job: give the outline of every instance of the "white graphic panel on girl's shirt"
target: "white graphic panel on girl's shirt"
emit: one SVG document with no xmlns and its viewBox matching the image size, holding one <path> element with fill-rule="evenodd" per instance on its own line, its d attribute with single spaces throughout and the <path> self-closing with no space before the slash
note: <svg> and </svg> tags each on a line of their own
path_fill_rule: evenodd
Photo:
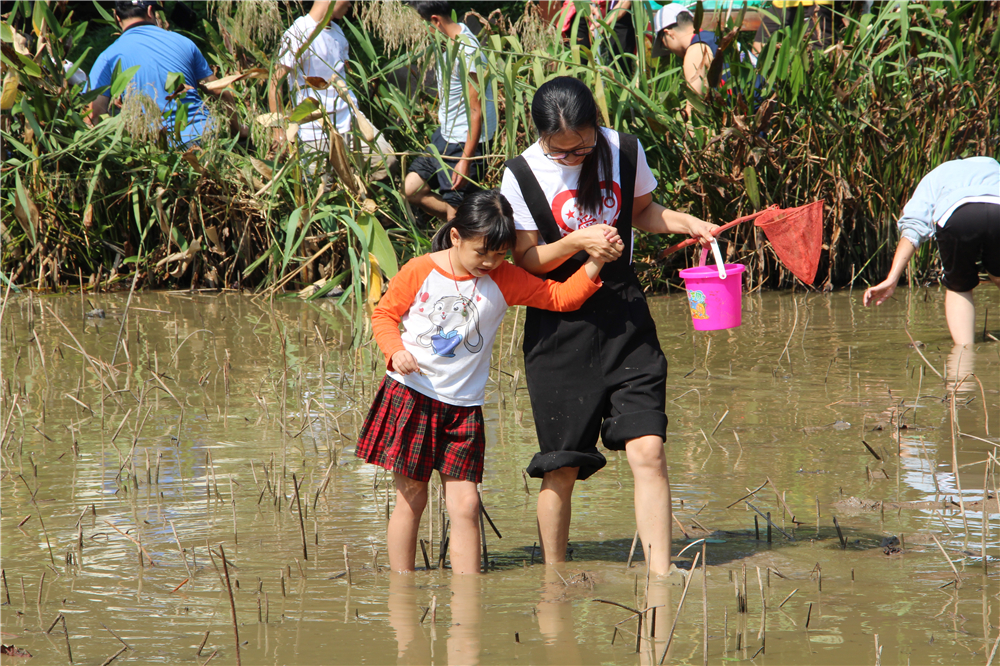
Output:
<svg viewBox="0 0 1000 666">
<path fill-rule="evenodd" d="M 428 319 L 428 327 L 415 338 L 417 344 L 430 350 L 433 355 L 449 358 L 453 358 L 463 345 L 467 351 L 474 354 L 481 351 L 484 342 L 480 329 L 480 317 L 478 308 L 473 300 L 461 295 L 449 295 L 435 297 L 423 289 L 417 296 L 416 307 L 418 312 Z M 474 295 L 476 300 L 481 300 L 481 295 Z"/>
<path fill-rule="evenodd" d="M 616 182 L 612 182 L 613 197 L 604 196 L 608 182 L 602 181 L 599 186 L 602 192 L 602 208 L 599 216 L 579 210 L 577 203 L 577 189 L 562 190 L 552 199 L 552 213 L 563 237 L 579 229 L 583 229 L 596 224 L 606 224 L 610 226 L 615 226 L 621 209 L 622 198 L 620 185 Z"/>
</svg>

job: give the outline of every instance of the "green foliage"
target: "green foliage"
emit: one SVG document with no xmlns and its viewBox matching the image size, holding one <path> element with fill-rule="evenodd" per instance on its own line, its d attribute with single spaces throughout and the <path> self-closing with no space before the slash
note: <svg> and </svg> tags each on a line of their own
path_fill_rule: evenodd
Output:
<svg viewBox="0 0 1000 666">
<path fill-rule="evenodd" d="M 504 162 L 534 141 L 529 105 L 536 87 L 557 74 L 579 77 L 594 90 L 607 126 L 638 135 L 660 184 L 655 197 L 667 207 L 721 223 L 773 204 L 788 208 L 821 199 L 825 202 L 824 257 L 817 283 L 837 287 L 857 279 L 879 281 L 888 268 L 896 235 L 894 219 L 920 177 L 943 160 L 976 154 L 995 154 L 1000 128 L 1000 75 L 994 65 L 1000 34 L 997 2 L 930 2 L 918 4 L 883 3 L 876 15 L 848 17 L 835 47 L 816 50 L 801 25 L 774 33 L 753 66 L 731 38 L 710 76 L 714 78 L 728 65 L 727 86 L 700 97 L 688 91 L 676 61 L 651 59 L 646 50 L 609 62 L 598 39 L 593 50 L 551 43 L 526 52 L 509 16 L 479 36 L 489 65 L 478 81 L 494 90 L 500 126 L 487 147 L 487 187 L 498 186 Z M 16 100 L 2 118 L 5 187 L 2 194 L 3 240 L 0 274 L 18 284 L 53 288 L 88 278 L 105 286 L 122 281 L 126 271 L 139 270 L 145 286 L 299 288 L 322 280 L 312 298 L 347 287 L 338 303 L 362 311 L 373 263 L 390 278 L 402 260 L 429 249 L 429 231 L 403 200 L 399 175 L 372 182 L 367 161 L 354 153 L 347 168 L 360 176 L 368 192 L 344 184 L 329 155 L 308 153 L 299 145 L 275 154 L 270 143 L 275 130 L 310 118 L 319 106 L 312 99 L 280 110 L 278 120 L 253 124 L 267 109 L 267 82 L 250 78 L 231 84 L 240 121 L 253 127 L 252 146 L 226 134 L 225 113 L 207 94 L 214 127 L 198 149 L 175 150 L 164 134 L 146 142 L 115 113 L 89 128 L 87 107 L 101 93 L 68 85 L 61 62 L 94 58 L 88 25 L 54 13 L 46 3 L 19 3 L 2 30 L 4 68 L 16 78 Z M 379 36 L 366 32 L 359 21 L 343 23 L 353 48 L 349 83 L 374 125 L 384 131 L 397 151 L 422 152 L 437 121 L 435 92 L 423 88 L 439 54 L 451 45 L 434 32 L 425 47 L 386 53 Z M 234 19 L 221 15 L 196 36 L 220 78 L 255 67 L 273 71 L 275 45 L 240 43 L 233 35 Z M 751 224 L 727 232 L 729 259 L 751 264 L 754 281 L 777 287 L 793 283 Z M 646 286 L 660 290 L 680 266 L 680 254 L 663 263 L 659 251 L 679 239 L 642 235 L 635 250 L 636 265 Z M 135 68 L 115 73 L 110 91 L 114 100 L 126 92 Z M 918 277 L 930 278 L 938 266 L 931 250 L 919 256 Z M 22 52 L 13 44 L 19 33 L 45 42 L 46 48 Z M 634 21 L 641 35 L 650 20 L 648 5 L 635 2 Z M 720 36 L 736 35 L 731 26 L 718 26 Z M 178 112 L 177 126 L 189 122 L 186 109 Z"/>
<path fill-rule="evenodd" d="M 379 212 L 379 199 L 399 200 L 376 187 L 374 203 L 329 181 L 323 198 L 315 194 L 329 169 L 326 156 L 305 153 L 294 145 L 275 160 L 271 154 L 270 135 L 264 128 L 257 131 L 258 145 L 249 147 L 227 135 L 224 109 L 203 90 L 213 126 L 197 148 L 173 148 L 189 119 L 186 104 L 178 106 L 173 136 L 155 129 L 153 141 L 143 141 L 137 123 L 161 123 L 146 112 L 134 117 L 118 111 L 121 99 L 128 108 L 129 86 L 138 68 L 115 69 L 108 89 L 84 93 L 67 83 L 61 60 L 79 61 L 86 24 L 75 23 L 69 13 L 58 23 L 50 13 L 33 37 L 46 45 L 35 57 L 8 47 L 18 35 L 26 43 L 33 35 L 18 32 L 14 25 L 39 27 L 38 17 L 14 14 L 3 26 L 5 71 L 11 72 L 18 97 L 3 122 L 4 177 L 17 187 L 3 188 L 2 271 L 5 280 L 41 288 L 75 284 L 82 278 L 101 287 L 127 283 L 126 272 L 139 270 L 143 286 L 262 288 L 280 284 L 298 286 L 331 276 L 327 290 L 354 275 L 367 275 L 370 243 L 380 264 L 394 274 L 398 262 L 386 229 L 398 229 L 393 220 Z M 240 122 L 247 124 L 266 110 L 266 86 L 251 78 L 234 85 Z M 110 94 L 111 115 L 88 127 L 89 104 L 101 94 Z M 248 64 L 244 54 L 229 53 L 209 52 L 210 59 L 230 65 L 219 77 Z M 280 122 L 299 122 L 319 107 L 314 100 L 306 100 Z M 167 83 L 174 95 L 182 94 L 187 83 L 180 74 L 171 74 Z M 300 265 L 323 247 L 327 251 L 300 271 Z M 221 25 L 216 34 L 220 48 L 230 36 Z M 365 176 L 368 162 L 350 167 Z M 357 294 L 365 287 L 363 279 L 355 279 Z M 353 221 L 366 218 L 365 231 Z M 360 273 L 345 269 L 353 261 Z M 266 60 L 248 62 L 270 67 Z"/>
</svg>

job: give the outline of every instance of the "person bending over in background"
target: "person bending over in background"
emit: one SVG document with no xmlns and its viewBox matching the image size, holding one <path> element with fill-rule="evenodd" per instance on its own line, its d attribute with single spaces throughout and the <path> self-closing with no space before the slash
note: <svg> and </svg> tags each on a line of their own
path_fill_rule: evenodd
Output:
<svg viewBox="0 0 1000 666">
<path fill-rule="evenodd" d="M 438 90 L 440 95 L 438 115 L 440 126 L 433 134 L 426 154 L 415 159 L 409 168 L 404 181 L 404 194 L 409 202 L 440 218 L 450 220 L 467 192 L 474 191 L 470 180 L 481 181 L 485 170 L 484 161 L 472 159 L 483 154 L 482 144 L 492 138 L 497 124 L 496 108 L 487 70 L 487 61 L 481 52 L 478 40 L 466 26 L 453 20 L 449 2 L 441 0 L 407 2 L 428 24 L 458 44 L 440 54 L 437 69 Z"/>
<path fill-rule="evenodd" d="M 974 343 L 975 309 L 971 291 L 980 283 L 977 262 L 981 260 L 992 282 L 1000 289 L 1000 163 L 989 157 L 973 157 L 943 163 L 925 176 L 904 208 L 898 223 L 901 235 L 888 276 L 884 281 L 867 289 L 863 297 L 864 306 L 880 305 L 892 295 L 907 265 L 922 242 L 933 236 L 937 238 L 944 274 L 942 284 L 946 287 L 945 310 L 947 323 L 955 345 L 968 345 Z"/>
<path fill-rule="evenodd" d="M 157 27 L 154 12 L 159 6 L 158 2 L 147 0 L 118 0 L 114 6 L 114 13 L 123 33 L 96 60 L 90 75 L 90 89 L 107 88 L 112 84 L 112 76 L 116 66 L 120 64 L 121 72 L 138 65 L 126 95 L 136 93 L 146 95 L 154 100 L 164 114 L 169 113 L 163 125 L 168 132 L 173 133 L 179 106 L 186 105 L 186 124 L 180 132 L 180 144 L 184 147 L 198 144 L 209 120 L 199 90 L 220 98 L 229 110 L 230 131 L 245 138 L 249 135 L 248 129 L 240 124 L 235 112 L 235 100 L 229 91 L 210 91 L 203 85 L 217 79 L 205 58 L 196 45 L 189 38 Z M 111 91 L 106 90 L 91 103 L 91 122 L 95 123 L 110 111 Z M 167 78 L 170 73 L 183 74 L 187 90 L 175 101 L 167 98 L 175 92 L 166 90 Z"/>
<path fill-rule="evenodd" d="M 287 81 L 297 105 L 310 97 L 317 99 L 327 113 L 334 129 L 343 137 L 349 137 L 353 122 L 370 125 L 357 106 L 357 96 L 346 86 L 346 66 L 349 60 L 349 43 L 343 31 L 335 21 L 341 19 L 353 4 L 347 0 L 336 0 L 330 19 L 303 52 L 295 57 L 330 13 L 331 0 L 318 0 L 312 4 L 309 12 L 295 20 L 282 37 L 278 63 L 270 80 L 269 93 L 269 106 L 272 113 L 280 112 L 280 80 L 290 73 L 295 75 Z M 300 125 L 297 138 L 307 150 L 324 154 L 329 152 L 329 139 L 321 119 Z M 380 132 L 375 130 L 374 153 L 368 160 L 376 170 L 371 175 L 376 180 L 386 177 L 387 172 L 396 162 L 392 147 Z M 306 77 L 318 77 L 332 84 L 324 90 L 312 88 L 306 82 Z M 287 139 L 284 128 L 274 128 L 274 139 L 278 146 L 284 145 Z M 362 154 L 372 154 L 373 147 L 363 140 L 360 147 Z"/>
</svg>

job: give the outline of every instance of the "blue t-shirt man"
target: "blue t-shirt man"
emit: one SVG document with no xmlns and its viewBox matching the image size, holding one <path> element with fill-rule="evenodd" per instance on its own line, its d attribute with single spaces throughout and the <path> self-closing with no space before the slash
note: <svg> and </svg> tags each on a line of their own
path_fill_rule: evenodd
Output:
<svg viewBox="0 0 1000 666">
<path fill-rule="evenodd" d="M 180 135 L 182 144 L 189 145 L 199 141 L 209 119 L 197 87 L 199 82 L 214 75 L 202 53 L 191 40 L 183 36 L 163 29 L 149 22 L 142 16 L 134 21 L 124 16 L 118 5 L 149 10 L 157 4 L 138 0 L 131 2 L 116 2 L 115 10 L 124 30 L 122 35 L 98 57 L 90 73 L 90 87 L 94 89 L 110 86 L 115 67 L 119 62 L 122 72 L 134 66 L 139 66 L 131 81 L 130 88 L 155 100 L 162 111 L 169 114 L 163 123 L 168 132 L 173 132 L 178 105 L 187 103 L 187 123 Z M 170 93 L 165 89 L 169 73 L 180 73 L 190 88 L 183 95 L 172 100 L 166 99 Z M 110 90 L 103 92 L 106 105 L 110 100 Z"/>
</svg>

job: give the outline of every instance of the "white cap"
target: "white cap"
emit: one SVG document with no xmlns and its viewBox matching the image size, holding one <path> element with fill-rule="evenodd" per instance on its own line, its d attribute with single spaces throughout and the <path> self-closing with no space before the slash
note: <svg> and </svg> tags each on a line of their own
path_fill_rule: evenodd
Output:
<svg viewBox="0 0 1000 666">
<path fill-rule="evenodd" d="M 651 51 L 652 57 L 662 57 L 670 53 L 662 43 L 661 32 L 666 29 L 674 25 L 678 22 L 678 16 L 683 13 L 689 14 L 693 17 L 691 10 L 683 4 L 677 2 L 673 2 L 663 7 L 655 13 L 653 19 L 654 39 Z"/>
</svg>

